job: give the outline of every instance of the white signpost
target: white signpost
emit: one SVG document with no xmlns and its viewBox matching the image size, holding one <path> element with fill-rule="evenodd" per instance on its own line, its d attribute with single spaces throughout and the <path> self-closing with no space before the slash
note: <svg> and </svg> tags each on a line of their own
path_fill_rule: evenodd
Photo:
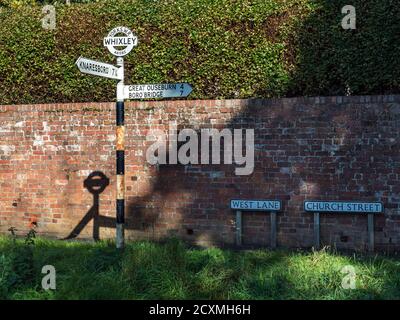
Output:
<svg viewBox="0 0 400 320">
<path fill-rule="evenodd" d="M 103 43 L 113 55 L 117 57 L 117 66 L 112 65 L 80 57 L 76 62 L 76 64 L 81 72 L 97 76 L 118 80 L 116 93 L 117 97 L 116 108 L 116 123 L 117 127 L 116 134 L 116 154 L 117 193 L 116 206 L 116 244 L 117 248 L 124 248 L 124 242 L 125 204 L 125 157 L 124 134 L 125 130 L 124 123 L 124 99 L 131 99 L 175 98 L 182 97 L 187 97 L 192 91 L 192 87 L 187 83 L 167 84 L 124 85 L 124 61 L 123 57 L 129 53 L 132 49 L 138 45 L 138 38 L 129 28 L 123 27 L 117 27 L 110 31 L 108 35 L 103 39 Z"/>
<path fill-rule="evenodd" d="M 84 73 L 117 80 L 122 80 L 122 75 L 120 71 L 119 73 L 119 68 L 112 65 L 85 58 L 81 57 L 76 61 L 76 64 L 81 72 Z"/>
<path fill-rule="evenodd" d="M 276 235 L 277 231 L 276 214 L 277 212 L 282 210 L 282 204 L 280 200 L 230 200 L 230 208 L 236 211 L 236 244 L 240 246 L 242 243 L 242 211 L 261 211 L 270 212 L 271 226 L 271 231 L 270 235 L 271 247 L 274 248 L 276 247 Z"/>
<path fill-rule="evenodd" d="M 381 202 L 371 202 L 349 201 L 304 201 L 304 210 L 307 212 L 314 212 L 314 247 L 319 250 L 320 244 L 320 213 L 336 213 L 349 214 L 353 213 L 362 214 L 368 214 L 368 232 L 369 244 L 368 248 L 370 252 L 374 250 L 374 214 L 383 213 L 384 207 Z"/>
<path fill-rule="evenodd" d="M 177 83 L 175 84 L 153 84 L 131 85 L 126 85 L 124 88 L 124 95 L 125 99 L 143 99 L 166 98 L 172 98 L 187 97 L 191 93 L 193 89 L 189 84 L 185 83 Z"/>
</svg>

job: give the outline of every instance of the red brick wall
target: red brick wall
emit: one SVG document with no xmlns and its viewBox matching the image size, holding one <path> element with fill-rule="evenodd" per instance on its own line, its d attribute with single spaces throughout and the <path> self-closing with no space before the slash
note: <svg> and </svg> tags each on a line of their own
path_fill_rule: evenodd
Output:
<svg viewBox="0 0 400 320">
<path fill-rule="evenodd" d="M 234 243 L 235 235 L 234 213 L 228 208 L 230 198 L 282 199 L 284 211 L 278 214 L 277 246 L 294 247 L 310 247 L 313 242 L 313 215 L 303 212 L 303 200 L 354 200 L 383 201 L 386 213 L 375 218 L 375 241 L 378 249 L 392 250 L 400 248 L 400 147 L 400 96 L 364 96 L 360 97 L 332 97 L 255 100 L 126 102 L 126 139 L 127 237 L 158 239 L 175 234 L 196 243 L 227 245 Z M 0 106 L 0 231 L 5 233 L 12 225 L 24 233 L 32 219 L 37 221 L 39 233 L 61 238 L 66 237 L 77 227 L 78 237 L 93 237 L 94 229 L 98 229 L 100 238 L 114 237 L 115 195 L 115 103 L 81 103 L 71 104 Z M 235 176 L 235 165 L 171 165 L 151 166 L 145 162 L 146 142 L 145 135 L 153 128 L 168 130 L 169 121 L 177 121 L 180 128 L 246 128 L 255 130 L 255 172 L 249 176 Z M 367 242 L 367 228 L 366 217 L 359 215 L 340 215 L 324 214 L 321 219 L 321 240 L 323 244 L 352 249 L 364 249 Z M 243 244 L 269 245 L 269 215 L 262 213 L 243 213 Z M 98 198 L 99 217 L 94 228 L 92 216 L 95 197 L 84 186 L 85 179 L 94 171 L 102 171 L 110 180 L 110 184 Z"/>
</svg>

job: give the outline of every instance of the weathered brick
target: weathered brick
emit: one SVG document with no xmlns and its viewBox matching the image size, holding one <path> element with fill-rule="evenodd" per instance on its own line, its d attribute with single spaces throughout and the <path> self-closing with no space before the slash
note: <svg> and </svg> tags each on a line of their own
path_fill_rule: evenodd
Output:
<svg viewBox="0 0 400 320">
<path fill-rule="evenodd" d="M 386 214 L 375 217 L 376 247 L 382 250 L 398 250 L 400 246 L 400 182 L 400 161 L 399 96 L 362 97 L 349 97 L 189 101 L 133 102 L 126 103 L 126 203 L 127 239 L 159 239 L 175 233 L 187 240 L 203 244 L 230 244 L 235 241 L 234 214 L 229 208 L 229 200 L 233 198 L 276 198 L 283 201 L 284 212 L 278 214 L 278 246 L 307 247 L 312 245 L 313 216 L 302 211 L 304 199 L 384 201 Z M 90 172 L 101 171 L 109 178 L 109 184 L 99 196 L 100 233 L 101 237 L 112 237 L 115 212 L 115 131 L 113 103 L 81 103 L 75 104 L 0 106 L 0 228 L 5 233 L 11 225 L 26 231 L 31 217 L 36 216 L 39 234 L 66 237 L 93 206 L 97 196 L 90 193 L 83 184 Z M 255 132 L 255 172 L 249 176 L 234 176 L 235 165 L 170 165 L 152 166 L 146 163 L 146 133 L 155 129 L 166 131 L 171 120 L 176 121 L 179 128 L 253 128 Z M 365 216 L 321 215 L 321 240 L 323 244 L 349 249 L 365 249 L 367 238 Z M 269 214 L 244 213 L 243 242 L 248 244 L 269 245 Z M 90 221 L 79 237 L 91 237 L 93 225 Z"/>
</svg>

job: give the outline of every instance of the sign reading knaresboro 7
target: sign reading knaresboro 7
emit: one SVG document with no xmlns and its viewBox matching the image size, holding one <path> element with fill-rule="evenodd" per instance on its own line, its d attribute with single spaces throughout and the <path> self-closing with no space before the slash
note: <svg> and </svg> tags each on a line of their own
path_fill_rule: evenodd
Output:
<svg viewBox="0 0 400 320">
<path fill-rule="evenodd" d="M 124 86 L 124 99 L 143 99 L 166 98 L 172 98 L 187 97 L 191 93 L 193 89 L 189 84 L 185 83 L 178 83 L 174 84 L 151 84 L 129 85 Z"/>
<path fill-rule="evenodd" d="M 134 35 L 132 31 L 126 27 L 117 27 L 110 31 L 108 35 L 104 38 L 103 43 L 113 55 L 118 57 L 122 57 L 128 54 L 134 47 L 138 45 L 138 36 Z M 116 36 L 121 33 L 124 36 Z"/>
<path fill-rule="evenodd" d="M 122 76 L 123 75 L 118 72 L 118 67 L 108 64 L 89 59 L 81 57 L 80 56 L 76 62 L 76 64 L 81 72 L 84 73 L 99 76 L 118 80 L 122 80 Z"/>
</svg>

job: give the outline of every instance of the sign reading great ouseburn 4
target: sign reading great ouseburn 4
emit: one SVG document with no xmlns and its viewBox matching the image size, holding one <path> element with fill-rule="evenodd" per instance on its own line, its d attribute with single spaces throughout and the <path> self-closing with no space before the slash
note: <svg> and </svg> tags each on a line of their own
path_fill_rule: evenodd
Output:
<svg viewBox="0 0 400 320">
<path fill-rule="evenodd" d="M 153 84 L 131 85 L 126 85 L 124 89 L 124 99 L 143 99 L 166 98 L 175 98 L 186 97 L 192 92 L 192 88 L 189 84 L 185 83 L 178 83 L 174 84 Z"/>
</svg>

